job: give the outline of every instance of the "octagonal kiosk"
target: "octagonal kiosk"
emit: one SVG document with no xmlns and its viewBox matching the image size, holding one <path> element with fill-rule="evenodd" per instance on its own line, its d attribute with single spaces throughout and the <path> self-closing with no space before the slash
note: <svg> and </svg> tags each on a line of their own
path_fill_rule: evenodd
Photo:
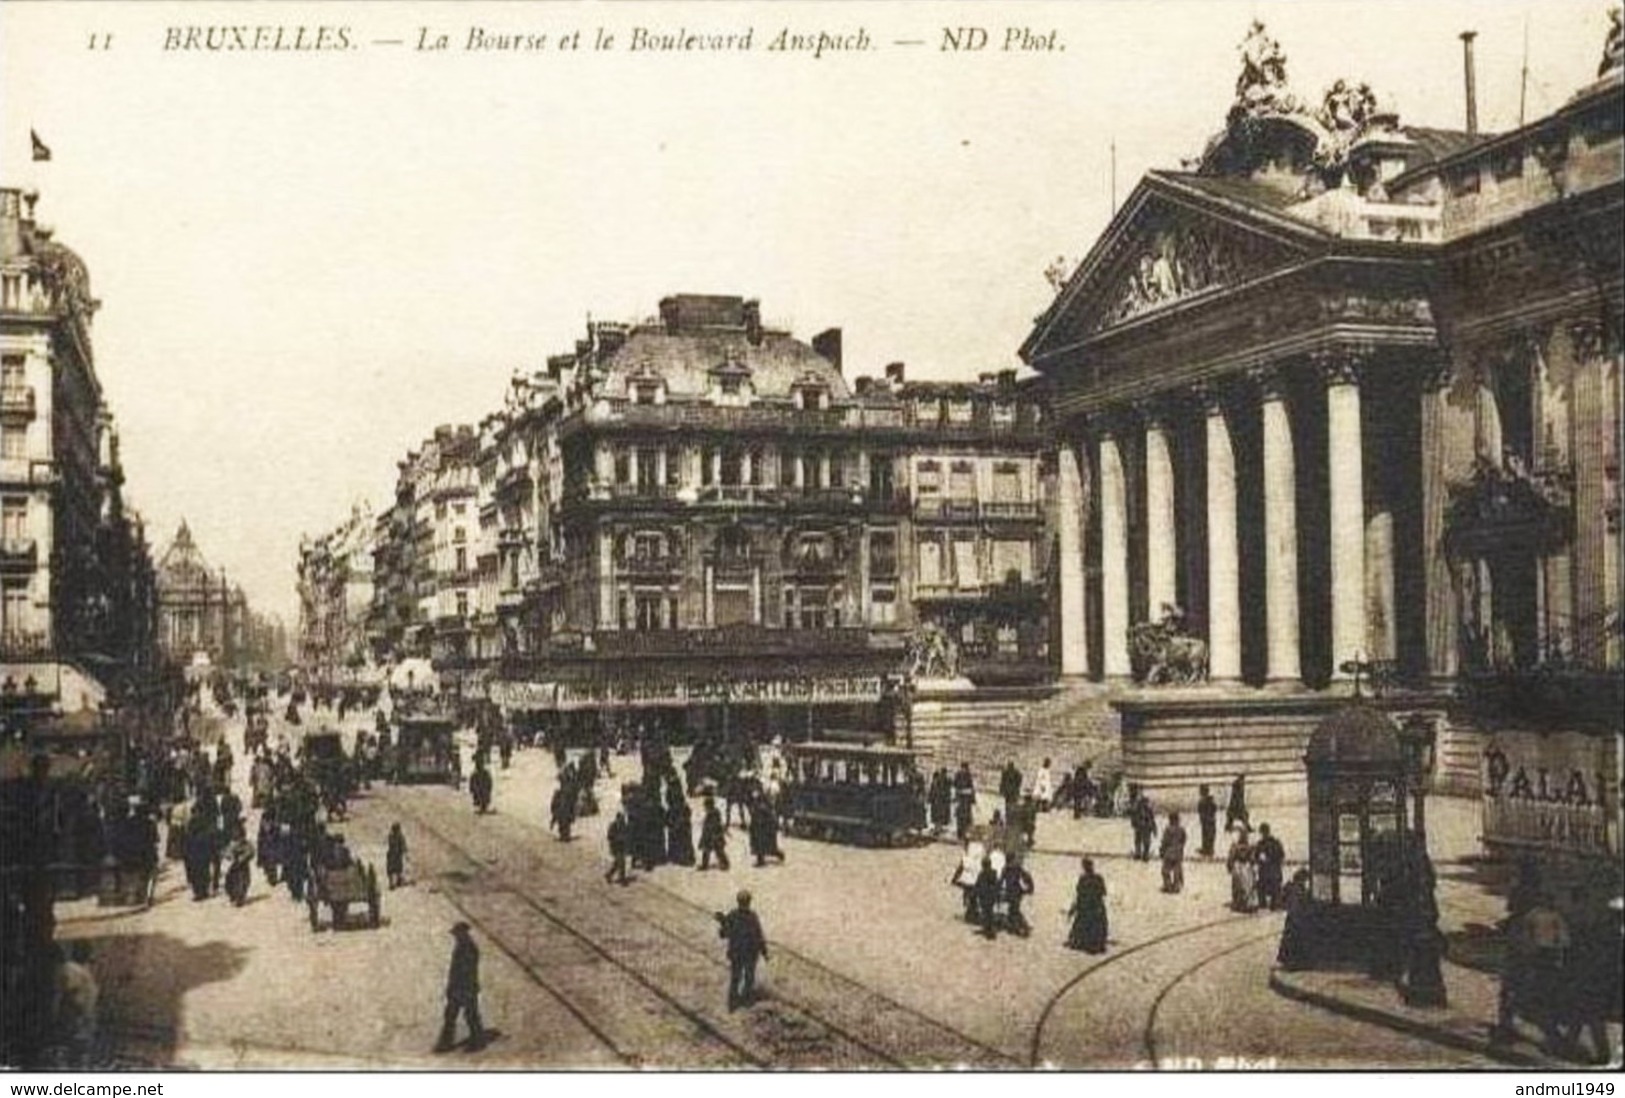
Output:
<svg viewBox="0 0 1625 1098">
<path fill-rule="evenodd" d="M 1290 915 L 1288 933 L 1295 943 L 1293 967 L 1363 967 L 1376 976 L 1398 976 L 1404 967 L 1405 870 L 1407 831 L 1408 767 L 1398 728 L 1379 710 L 1356 701 L 1326 717 L 1312 734 L 1305 757 L 1309 806 L 1309 896 Z"/>
</svg>

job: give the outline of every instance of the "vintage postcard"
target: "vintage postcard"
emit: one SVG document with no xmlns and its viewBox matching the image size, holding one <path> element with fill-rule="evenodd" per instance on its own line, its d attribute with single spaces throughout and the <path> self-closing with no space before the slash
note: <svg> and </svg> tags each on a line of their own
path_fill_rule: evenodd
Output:
<svg viewBox="0 0 1625 1098">
<path fill-rule="evenodd" d="M 552 0 L 462 3 L 42 2 L 0 4 L 0 743 L 6 1067 L 26 1072 L 695 1070 L 1572 1070 L 1619 1063 L 1621 1043 L 1622 372 L 1625 42 L 1609 0 L 1025 2 Z"/>
</svg>

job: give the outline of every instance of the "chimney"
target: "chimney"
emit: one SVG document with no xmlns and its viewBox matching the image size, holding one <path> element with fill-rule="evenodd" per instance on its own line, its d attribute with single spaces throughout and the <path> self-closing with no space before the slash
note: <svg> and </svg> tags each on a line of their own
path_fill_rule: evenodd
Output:
<svg viewBox="0 0 1625 1098">
<path fill-rule="evenodd" d="M 1476 136 L 1478 132 L 1476 104 L 1476 85 L 1473 42 L 1478 32 L 1469 30 L 1460 34 L 1463 45 L 1466 117 L 1466 131 L 1469 136 Z"/>
<path fill-rule="evenodd" d="M 886 365 L 885 370 L 885 378 L 894 385 L 901 385 L 905 380 L 905 364 L 901 362 L 893 362 Z"/>
<path fill-rule="evenodd" d="M 746 331 L 747 341 L 753 346 L 760 346 L 763 339 L 763 333 L 759 301 L 751 300 L 744 302 L 742 308 L 743 321 Z"/>
<path fill-rule="evenodd" d="M 827 360 L 840 372 L 843 366 L 842 343 L 842 330 L 838 328 L 830 328 L 815 335 L 811 342 L 812 349 Z"/>
</svg>

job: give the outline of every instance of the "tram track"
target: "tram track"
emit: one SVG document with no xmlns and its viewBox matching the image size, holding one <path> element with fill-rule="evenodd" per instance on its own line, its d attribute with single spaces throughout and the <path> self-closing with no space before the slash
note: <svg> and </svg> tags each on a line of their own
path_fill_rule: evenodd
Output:
<svg viewBox="0 0 1625 1098">
<path fill-rule="evenodd" d="M 589 936 L 511 883 L 504 881 L 499 889 L 482 889 L 479 895 L 505 894 L 519 903 L 523 908 L 628 979 L 661 1004 L 662 1009 L 682 1019 L 707 1040 L 723 1047 L 744 1066 L 766 1068 L 769 1062 L 738 1041 L 724 1033 L 701 1014 L 682 1003 Z M 630 1067 L 652 1066 L 648 1058 L 611 1035 L 605 1027 L 583 1010 L 573 995 L 542 974 L 540 963 L 524 956 L 507 941 L 511 933 L 494 925 L 494 921 L 473 911 L 469 893 L 460 893 L 444 879 L 438 894 L 523 971 L 528 979 L 553 997 L 617 1058 Z M 473 867 L 476 875 L 496 876 L 473 851 L 424 818 L 423 814 L 393 799 L 392 807 L 411 821 L 413 825 Z"/>
<path fill-rule="evenodd" d="M 1249 920 L 1248 915 L 1231 915 L 1167 932 L 1139 942 L 1109 956 L 1073 976 L 1054 992 L 1046 1002 L 1034 1027 L 1029 1044 L 1028 1067 L 1036 1069 L 1046 1067 L 1042 1054 L 1045 1030 L 1057 1008 L 1087 982 L 1127 960 L 1169 943 Z M 1195 967 L 1218 956 L 1210 954 L 1203 957 Z M 1175 983 L 1188 974 L 1183 972 L 1176 976 Z"/>
<path fill-rule="evenodd" d="M 1175 988 L 1204 968 L 1258 943 L 1279 937 L 1278 930 L 1272 929 L 1266 932 L 1257 934 L 1202 957 L 1179 971 L 1159 989 L 1148 1010 L 1142 1038 L 1146 1061 L 1155 1066 L 1160 1060 L 1156 1032 L 1157 1019 L 1163 1005 Z"/>
<path fill-rule="evenodd" d="M 914 1066 L 909 1060 L 834 1019 L 827 1012 L 776 991 L 747 1015 L 750 1037 L 770 1048 L 766 1055 L 751 1043 L 729 1034 L 576 925 L 530 895 L 507 875 L 485 868 L 481 856 L 414 808 L 392 798 L 392 806 L 483 876 L 498 880 L 500 888 L 483 890 L 481 894 L 503 893 L 632 982 L 712 1043 L 722 1046 L 741 1062 L 733 1065 L 763 1068 L 793 1066 L 828 1067 L 847 1062 L 855 1066 L 897 1068 Z M 617 1057 L 630 1065 L 642 1065 L 647 1059 L 615 1038 L 572 1000 L 572 996 L 546 977 L 504 938 L 504 932 L 470 909 L 469 896 L 443 888 L 442 895 L 538 985 L 554 997 Z M 862 989 L 893 1011 L 907 1014 L 913 1023 L 927 1025 L 974 1049 L 978 1066 L 1017 1066 L 1014 1058 L 866 988 Z M 655 932 L 711 971 L 726 969 L 713 950 L 702 950 L 692 940 L 646 912 L 623 903 L 616 910 Z M 775 956 L 789 957 L 829 978 L 846 981 L 846 977 L 800 953 L 778 947 Z M 661 894 L 696 912 L 705 912 L 701 906 L 663 890 Z"/>
</svg>

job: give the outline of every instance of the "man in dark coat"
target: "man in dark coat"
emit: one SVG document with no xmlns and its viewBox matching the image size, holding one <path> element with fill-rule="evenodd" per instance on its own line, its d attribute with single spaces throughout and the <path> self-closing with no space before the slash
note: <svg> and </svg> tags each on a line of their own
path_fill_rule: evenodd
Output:
<svg viewBox="0 0 1625 1098">
<path fill-rule="evenodd" d="M 718 912 L 716 918 L 719 924 L 719 937 L 726 939 L 730 972 L 727 1008 L 731 1011 L 742 1005 L 747 1005 L 754 999 L 756 966 L 759 960 L 769 959 L 765 934 L 758 917 L 751 909 L 751 894 L 747 891 L 739 891 L 735 910 L 725 914 Z"/>
<path fill-rule="evenodd" d="M 1284 847 L 1271 833 L 1268 823 L 1260 825 L 1260 837 L 1255 847 L 1254 855 L 1257 868 L 1257 883 L 1260 906 L 1267 906 L 1269 910 L 1277 910 L 1281 902 L 1284 855 Z"/>
<path fill-rule="evenodd" d="M 1245 775 L 1238 775 L 1232 783 L 1226 814 L 1225 830 L 1230 831 L 1238 821 L 1244 826 L 1250 827 L 1249 813 L 1246 806 L 1245 787 Z"/>
<path fill-rule="evenodd" d="M 612 864 L 605 877 L 606 882 L 617 881 L 623 885 L 629 882 L 627 870 L 627 856 L 630 839 L 630 827 L 624 806 L 608 826 L 607 838 Z"/>
<path fill-rule="evenodd" d="M 691 866 L 695 864 L 695 854 L 691 811 L 682 790 L 680 780 L 672 779 L 667 786 L 667 806 L 665 818 L 667 841 L 667 861 L 671 864 L 681 866 Z"/>
<path fill-rule="evenodd" d="M 1157 831 L 1154 812 L 1151 802 L 1143 793 L 1137 793 L 1130 808 L 1130 819 L 1133 836 L 1133 855 L 1136 860 L 1150 861 L 1151 842 Z"/>
<path fill-rule="evenodd" d="M 1006 926 L 1013 933 L 1026 938 L 1032 929 L 1021 911 L 1024 898 L 1034 893 L 1034 883 L 1030 873 L 1026 869 L 1019 858 L 1008 857 L 1001 875 L 1001 888 L 1006 904 Z"/>
<path fill-rule="evenodd" d="M 559 840 L 563 842 L 571 841 L 571 829 L 574 822 L 577 803 L 577 791 L 572 779 L 560 782 L 551 799 L 550 806 L 550 824 L 557 829 Z"/>
<path fill-rule="evenodd" d="M 715 804 L 714 798 L 707 796 L 704 802 L 704 808 L 699 845 L 700 857 L 699 870 L 709 870 L 711 856 L 715 855 L 720 869 L 726 871 L 730 868 L 726 852 L 726 833 L 721 816 Z"/>
<path fill-rule="evenodd" d="M 1201 839 L 1200 853 L 1205 858 L 1211 858 L 1214 854 L 1216 838 L 1216 825 L 1217 805 L 1212 796 L 1208 785 L 1202 784 L 1199 788 L 1199 797 L 1197 807 Z"/>
<path fill-rule="evenodd" d="M 996 908 L 1000 892 L 1000 876 L 993 868 L 990 856 L 983 856 L 980 869 L 972 888 L 973 895 L 982 935 L 990 939 L 996 937 Z"/>
<path fill-rule="evenodd" d="M 454 943 L 447 980 L 442 1028 L 434 1052 L 445 1052 L 454 1047 L 455 1030 L 459 1015 L 465 1016 L 470 1032 L 467 1047 L 471 1052 L 483 1047 L 489 1039 L 479 1015 L 479 951 L 471 936 L 469 923 L 459 921 L 452 928 Z"/>
<path fill-rule="evenodd" d="M 962 762 L 953 779 L 956 835 L 959 841 L 963 843 L 973 822 L 975 798 L 974 780 L 968 762 Z"/>
<path fill-rule="evenodd" d="M 1178 813 L 1171 813 L 1164 829 L 1159 850 L 1162 870 L 1162 890 L 1166 893 L 1180 893 L 1184 882 L 1183 861 L 1187 838 Z"/>
<path fill-rule="evenodd" d="M 759 792 L 752 803 L 748 828 L 750 848 L 757 867 L 763 866 L 767 858 L 775 858 L 781 865 L 785 860 L 778 841 L 778 820 L 765 794 Z"/>
<path fill-rule="evenodd" d="M 493 780 L 483 755 L 475 755 L 475 769 L 469 780 L 470 795 L 477 813 L 484 814 L 490 809 L 493 789 Z"/>
<path fill-rule="evenodd" d="M 399 822 L 393 822 L 388 836 L 386 850 L 386 873 L 390 890 L 404 885 L 404 867 L 407 850 L 407 844 Z"/>
<path fill-rule="evenodd" d="M 1022 787 L 1022 775 L 1013 760 L 1008 760 L 1000 775 L 999 792 L 1005 803 L 1005 816 L 1008 820 L 1013 817 L 1021 795 Z"/>
</svg>

